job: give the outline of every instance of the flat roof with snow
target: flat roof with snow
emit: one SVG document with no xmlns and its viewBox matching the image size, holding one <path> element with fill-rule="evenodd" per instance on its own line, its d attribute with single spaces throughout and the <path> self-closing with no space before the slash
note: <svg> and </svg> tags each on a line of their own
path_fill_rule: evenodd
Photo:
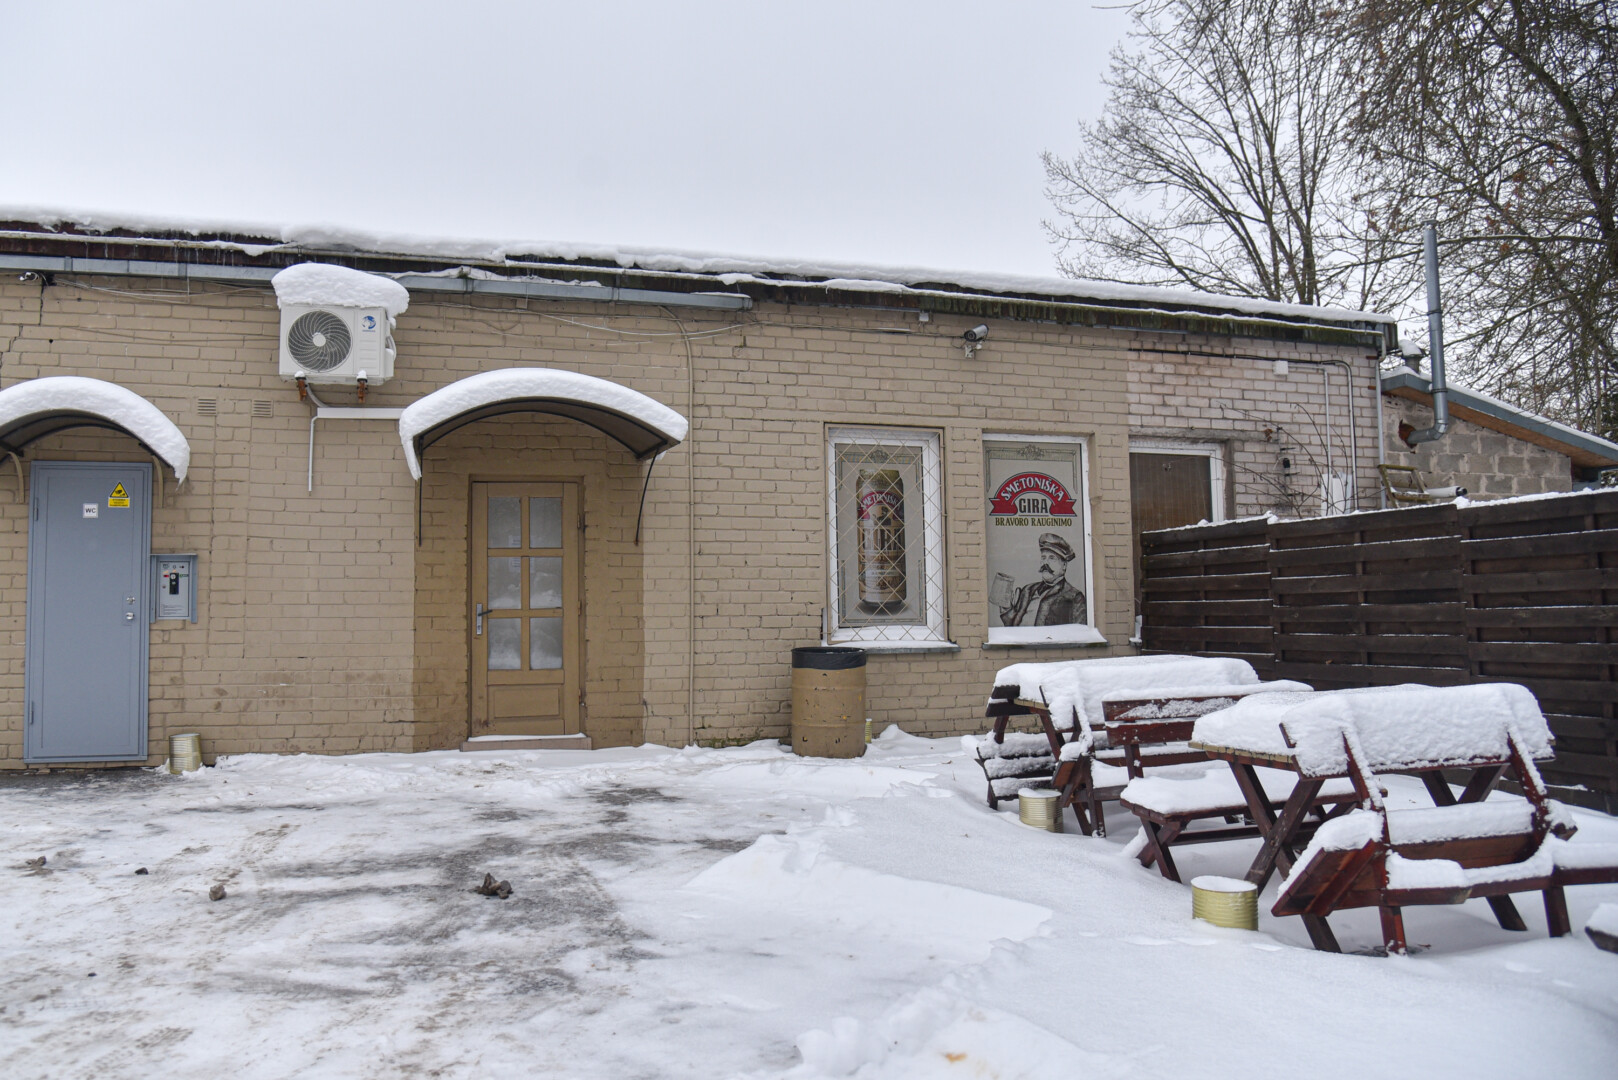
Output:
<svg viewBox="0 0 1618 1080">
<path fill-rule="evenodd" d="M 1029 318 L 1128 328 L 1161 326 L 1229 334 L 1234 319 L 1245 336 L 1298 336 L 1300 328 L 1316 328 L 1360 339 L 1397 340 L 1395 319 L 1379 314 L 1103 281 L 560 242 L 386 235 L 321 226 L 276 226 L 150 218 L 25 207 L 0 208 L 0 268 L 90 273 L 158 273 L 165 267 L 193 278 L 231 271 L 233 280 L 265 279 L 293 263 L 342 261 L 401 278 L 410 289 L 504 291 L 521 282 L 572 297 L 622 301 L 656 303 L 700 302 L 698 306 L 743 308 L 753 299 L 860 304 L 933 310 L 980 317 Z M 1128 318 L 1094 316 L 1094 310 L 1136 312 Z M 92 264 L 125 263 L 122 271 Z"/>
</svg>

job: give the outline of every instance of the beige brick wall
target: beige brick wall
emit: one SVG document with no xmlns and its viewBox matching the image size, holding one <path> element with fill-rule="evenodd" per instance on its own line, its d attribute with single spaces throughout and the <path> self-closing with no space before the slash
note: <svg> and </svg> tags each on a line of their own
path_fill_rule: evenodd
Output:
<svg viewBox="0 0 1618 1080">
<path fill-rule="evenodd" d="M 818 642 L 827 599 L 826 428 L 836 423 L 923 428 L 941 433 L 950 636 L 956 651 L 871 656 L 869 715 L 923 734 L 949 734 L 979 728 L 983 694 L 1000 665 L 1125 651 L 1132 620 L 1127 446 L 1131 431 L 1227 442 L 1239 512 L 1270 509 L 1277 439 L 1325 448 L 1320 374 L 1299 364 L 1285 380 L 1270 376 L 1267 363 L 1193 353 L 1231 351 L 1229 340 L 995 321 L 987 347 L 967 360 L 958 339 L 969 320 L 874 310 L 764 304 L 747 313 L 706 313 L 492 298 L 415 296 L 397 325 L 398 377 L 370 393 L 372 406 L 401 406 L 466 374 L 511 365 L 550 365 L 611 379 L 649 394 L 692 419 L 692 437 L 654 464 L 638 547 L 633 535 L 645 465 L 592 429 L 562 419 L 510 417 L 469 425 L 428 451 L 416 545 L 416 496 L 392 422 L 321 421 L 311 493 L 305 491 L 310 413 L 275 372 L 279 316 L 270 290 L 200 286 L 163 296 L 163 282 L 86 278 L 101 290 L 0 282 L 0 382 L 64 373 L 110 378 L 151 399 L 184 430 L 194 449 L 191 478 L 154 510 L 153 550 L 200 553 L 200 623 L 152 628 L 151 760 L 174 730 L 200 730 L 209 754 L 252 750 L 334 752 L 447 748 L 465 736 L 467 489 L 474 476 L 579 479 L 590 526 L 585 543 L 585 728 L 599 744 L 782 737 L 788 729 L 789 649 Z M 1111 647 L 988 648 L 982 438 L 985 432 L 1069 435 L 1089 440 L 1095 618 Z M 0 583 L 0 767 L 20 766 L 27 524 L 0 471 Z M 133 441 L 118 435 L 67 433 L 31 446 L 25 456 L 146 459 Z M 1239 342 L 1238 352 L 1349 360 L 1370 375 L 1363 351 Z M 1362 478 L 1374 455 L 1373 399 L 1356 391 Z M 329 403 L 353 405 L 352 392 L 332 389 Z M 1342 375 L 1335 376 L 1334 409 L 1343 409 Z M 198 411 L 203 398 L 217 400 L 216 416 Z"/>
<path fill-rule="evenodd" d="M 1491 498 L 1572 490 L 1572 468 L 1565 455 L 1452 416 L 1450 429 L 1444 438 L 1412 449 L 1397 435 L 1400 421 L 1420 430 L 1433 423 L 1431 407 L 1399 397 L 1385 395 L 1387 463 L 1420 468 L 1429 486 L 1457 485 L 1467 489 L 1471 497 Z"/>
<path fill-rule="evenodd" d="M 1325 471 L 1354 473 L 1356 509 L 1378 507 L 1376 383 L 1377 360 L 1369 348 L 1191 337 L 1172 344 L 1143 339 L 1128 366 L 1131 435 L 1220 443 L 1227 471 L 1227 513 L 1240 517 L 1272 512 L 1287 516 L 1311 516 L 1321 513 L 1320 478 Z M 1289 371 L 1279 375 L 1271 358 L 1289 360 Z"/>
</svg>

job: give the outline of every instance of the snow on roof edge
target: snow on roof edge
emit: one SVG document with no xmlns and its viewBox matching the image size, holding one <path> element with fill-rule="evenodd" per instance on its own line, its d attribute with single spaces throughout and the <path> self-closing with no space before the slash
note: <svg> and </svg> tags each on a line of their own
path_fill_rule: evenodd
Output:
<svg viewBox="0 0 1618 1080">
<path fill-rule="evenodd" d="M 565 370 L 535 367 L 498 369 L 467 376 L 427 394 L 404 409 L 399 419 L 399 432 L 412 478 L 421 480 L 421 466 L 413 443 L 416 437 L 454 417 L 495 402 L 531 398 L 550 398 L 577 401 L 631 418 L 675 443 L 683 442 L 689 431 L 689 423 L 684 416 L 653 398 L 615 382 Z"/>
<path fill-rule="evenodd" d="M 1394 316 L 1336 308 L 1290 304 L 1177 289 L 1089 280 L 988 272 L 955 271 L 915 266 L 890 266 L 571 242 L 432 237 L 397 233 L 374 233 L 325 224 L 270 225 L 165 218 L 134 213 L 0 206 L 0 220 L 27 222 L 50 230 L 65 225 L 102 232 L 116 231 L 188 233 L 200 239 L 214 233 L 276 241 L 268 245 L 214 240 L 216 247 L 236 247 L 250 255 L 259 255 L 278 247 L 328 245 L 362 252 L 498 262 L 527 258 L 598 262 L 655 273 L 688 274 L 716 277 L 728 285 L 748 281 L 776 284 L 798 282 L 825 287 L 886 291 L 940 284 L 993 293 L 1032 294 L 1058 300 L 1116 301 L 1212 308 L 1239 314 L 1301 318 L 1337 323 L 1398 324 Z"/>
</svg>

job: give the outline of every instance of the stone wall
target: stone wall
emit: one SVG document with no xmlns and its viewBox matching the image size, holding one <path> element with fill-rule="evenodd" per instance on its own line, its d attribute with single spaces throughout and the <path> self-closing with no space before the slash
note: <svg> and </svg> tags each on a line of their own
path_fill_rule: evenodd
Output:
<svg viewBox="0 0 1618 1080">
<path fill-rule="evenodd" d="M 1384 394 L 1386 459 L 1389 464 L 1419 467 L 1429 487 L 1457 485 L 1467 489 L 1470 497 L 1492 498 L 1572 490 L 1572 470 L 1568 456 L 1452 416 L 1449 432 L 1440 440 L 1411 448 L 1397 435 L 1401 422 L 1420 430 L 1433 423 L 1431 407 L 1397 396 Z"/>
</svg>

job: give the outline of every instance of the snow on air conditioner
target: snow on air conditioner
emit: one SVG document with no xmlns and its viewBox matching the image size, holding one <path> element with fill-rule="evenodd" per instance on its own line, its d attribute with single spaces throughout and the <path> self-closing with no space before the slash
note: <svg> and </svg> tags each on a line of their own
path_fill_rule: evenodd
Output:
<svg viewBox="0 0 1618 1080">
<path fill-rule="evenodd" d="M 279 348 L 279 375 L 288 380 L 303 378 L 312 383 L 381 383 L 392 377 L 395 349 L 391 334 L 397 316 L 409 307 L 406 288 L 387 278 L 331 264 L 303 263 L 279 271 L 272 280 L 281 313 Z"/>
</svg>

